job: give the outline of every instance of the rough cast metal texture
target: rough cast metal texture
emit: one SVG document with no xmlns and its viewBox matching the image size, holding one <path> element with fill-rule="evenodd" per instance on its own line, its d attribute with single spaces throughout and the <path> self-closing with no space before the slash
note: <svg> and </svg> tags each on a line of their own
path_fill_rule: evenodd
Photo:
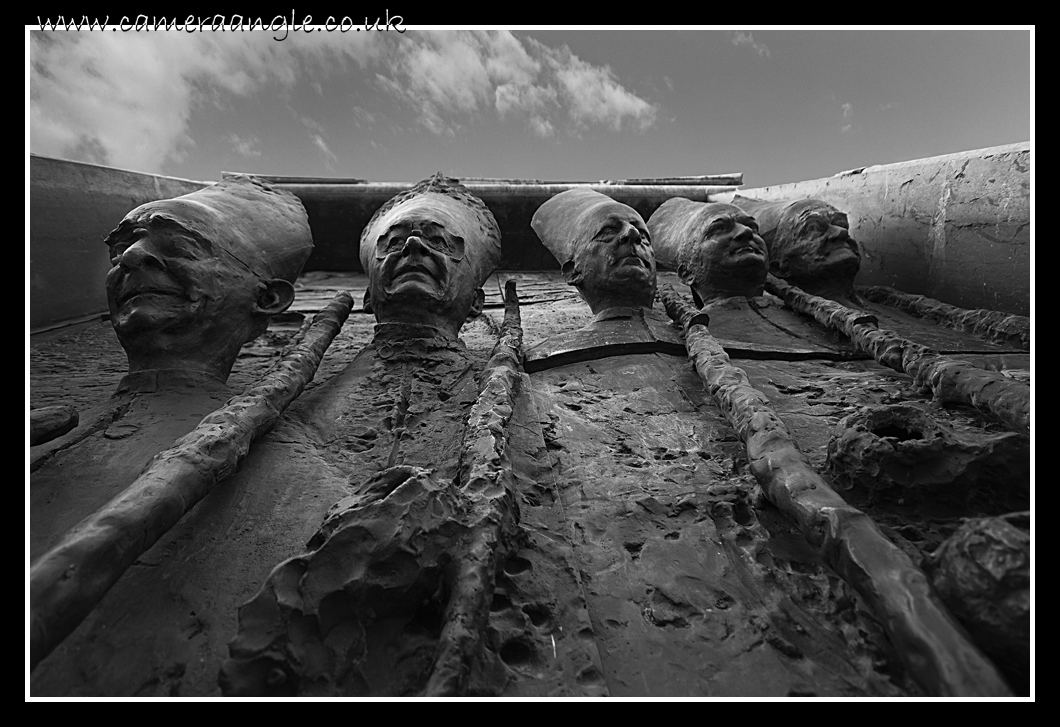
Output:
<svg viewBox="0 0 1060 727">
<path fill-rule="evenodd" d="M 921 500 L 925 498 L 963 501 L 977 484 L 1008 482 L 1014 488 L 1023 488 L 1025 495 L 1029 483 L 1030 437 L 1012 432 L 996 434 L 966 434 L 938 421 L 922 409 L 907 403 L 865 408 L 844 418 L 837 426 L 828 446 L 829 467 L 837 481 L 848 487 L 859 487 L 871 496 Z"/>
<path fill-rule="evenodd" d="M 760 518 L 761 493 L 742 469 L 744 447 L 694 376 L 660 344 L 668 339 L 634 282 L 614 289 L 608 307 L 601 311 L 594 294 L 623 273 L 622 262 L 645 235 L 635 232 L 641 220 L 627 219 L 622 211 L 596 217 L 578 213 L 594 199 L 565 193 L 538 211 L 533 226 L 561 262 L 574 258 L 577 275 L 563 269 L 596 314 L 589 324 L 571 333 L 549 336 L 530 349 L 527 359 L 546 441 L 555 452 L 553 470 L 560 500 L 569 519 L 606 686 L 610 694 L 664 696 L 834 695 L 902 693 L 874 664 L 886 661 L 856 610 L 843 612 L 856 601 L 844 581 L 827 574 L 823 562 L 805 545 L 792 551 L 792 531 Z M 725 468 L 722 453 L 731 455 L 731 466 Z M 581 346 L 580 358 L 569 354 Z"/>
<path fill-rule="evenodd" d="M 33 694 L 220 695 L 216 677 L 236 628 L 236 608 L 253 595 L 275 564 L 301 550 L 333 503 L 350 493 L 350 485 L 307 435 L 298 412 L 314 408 L 305 400 L 346 368 L 348 359 L 372 339 L 374 316 L 355 309 L 304 394 L 272 432 L 257 442 L 238 476 L 205 500 L 136 564 L 75 633 L 33 672 Z M 613 463 L 616 456 L 592 447 L 566 452 L 558 448 L 552 419 L 527 396 L 518 395 L 510 448 L 519 500 L 523 541 L 499 571 L 490 616 L 489 643 L 501 656 L 507 696 L 646 694 L 641 679 L 654 673 L 650 660 L 628 666 L 628 688 L 605 679 L 597 628 L 587 609 L 585 586 L 593 571 L 577 556 L 563 498 L 563 466 L 583 450 Z M 876 680 L 877 692 L 846 685 L 846 693 L 919 693 L 862 598 L 824 563 L 786 516 L 756 493 L 742 446 L 715 409 L 710 425 L 723 427 L 678 475 L 733 481 L 768 537 L 760 536 L 751 545 L 756 562 L 770 564 L 766 601 L 813 614 L 819 623 L 838 623 L 843 639 L 834 641 L 835 629 L 810 630 L 826 648 Z M 910 401 L 963 433 L 1005 432 L 974 409 L 940 408 L 918 393 L 909 377 L 868 361 L 746 359 L 733 357 L 758 389 L 765 392 L 817 471 L 826 472 L 826 446 L 839 420 L 865 406 Z M 124 372 L 124 355 L 105 322 L 34 336 L 31 353 L 33 402 L 41 406 L 79 396 L 85 407 L 107 398 Z M 486 282 L 486 314 L 466 324 L 460 335 L 483 364 L 500 330 L 490 319 L 504 304 L 497 291 L 509 277 L 518 280 L 523 324 L 529 343 L 583 327 L 594 318 L 575 290 L 554 274 L 507 273 Z M 1003 513 L 1029 507 L 1029 501 L 1009 502 L 973 490 L 967 506 L 934 503 L 857 502 L 915 562 L 934 551 L 970 513 Z M 255 379 L 297 335 L 300 316 L 322 308 L 337 290 L 349 290 L 359 301 L 368 282 L 362 277 L 313 272 L 301 278 L 290 321 L 274 321 L 268 334 L 246 346 L 229 382 L 236 390 Z M 712 660 L 714 693 L 835 693 L 804 680 L 759 682 L 739 671 L 765 649 L 778 653 L 766 640 L 746 639 L 731 659 Z M 666 538 L 681 514 L 695 521 L 688 509 L 653 512 L 634 504 L 644 522 L 631 542 L 644 538 L 644 552 L 681 542 Z M 628 424 L 622 443 L 640 454 L 622 465 L 632 475 L 675 467 L 675 459 L 659 458 Z M 595 417 L 592 407 L 613 406 L 621 416 L 623 403 L 572 386 L 565 398 Z M 686 362 L 676 364 L 692 400 L 714 407 Z M 707 600 L 692 600 L 702 623 L 726 613 Z M 611 564 L 652 566 L 622 547 Z M 688 633 L 661 615 L 660 635 Z M 80 369 L 84 359 L 100 374 L 85 380 Z M 646 410 L 632 424 L 664 420 Z M 776 614 L 788 635 L 800 636 L 785 616 Z M 696 574 L 693 550 L 679 564 Z M 381 422 L 380 410 L 367 407 L 362 416 Z M 695 527 L 714 528 L 709 516 Z M 579 542 L 577 549 L 608 546 Z M 799 668 L 806 660 L 796 658 L 786 663 Z"/>
<path fill-rule="evenodd" d="M 820 559 L 785 518 L 763 506 L 761 494 L 748 472 L 744 447 L 680 357 L 642 352 L 553 367 L 533 374 L 535 400 L 578 567 L 602 670 L 599 678 L 612 696 L 874 696 L 917 693 L 900 674 L 892 682 L 888 648 L 860 597 Z"/>
<path fill-rule="evenodd" d="M 904 553 L 881 533 L 871 519 L 838 496 L 812 467 L 767 399 L 751 385 L 745 373 L 730 364 L 727 354 L 702 325 L 688 325 L 696 311 L 667 290 L 664 295 L 669 315 L 685 324 L 689 354 L 712 397 L 719 404 L 746 447 L 750 470 L 771 502 L 796 523 L 811 545 L 818 549 L 827 562 L 871 604 L 912 676 L 930 694 L 942 696 L 1003 696 L 1011 693 L 995 668 L 969 642 L 934 594 L 925 576 Z"/>
<path fill-rule="evenodd" d="M 993 658 L 1020 694 L 1029 692 L 1030 666 L 1030 527 L 1029 511 L 1000 517 L 969 519 L 933 553 L 926 565 L 935 587 L 954 615 L 962 621 L 980 647 Z"/>
<path fill-rule="evenodd" d="M 983 369 L 940 354 L 920 344 L 904 338 L 891 331 L 868 325 L 863 314 L 827 299 L 810 295 L 771 276 L 766 287 L 790 306 L 845 334 L 859 347 L 881 364 L 912 375 L 917 385 L 932 392 L 936 399 L 972 405 L 995 415 L 1015 430 L 1027 434 L 1030 429 L 1030 385 L 1005 377 L 1002 373 Z"/>
<path fill-rule="evenodd" d="M 340 294 L 333 304 L 318 315 L 305 340 L 291 352 L 259 383 L 206 417 L 193 431 L 153 458 L 144 472 L 125 490 L 62 537 L 61 541 L 33 562 L 30 581 L 31 605 L 31 662 L 35 665 L 76 627 L 136 559 L 145 552 L 217 484 L 231 475 L 249 450 L 252 441 L 271 429 L 284 409 L 296 398 L 312 377 L 326 349 L 348 315 L 353 302 L 347 294 Z"/>
<path fill-rule="evenodd" d="M 733 612 L 739 639 L 724 634 L 734 652 L 710 651 L 714 646 L 682 650 L 683 639 L 657 634 L 719 623 L 706 616 L 714 609 L 702 607 L 717 589 L 732 596 L 734 583 L 726 581 L 726 564 L 709 576 L 705 590 L 689 587 L 683 576 L 697 559 L 672 558 L 676 572 L 665 568 L 658 555 L 678 552 L 660 550 L 648 527 L 637 532 L 644 540 L 621 538 L 622 549 L 634 564 L 648 553 L 641 570 L 624 566 L 624 576 L 629 583 L 651 582 L 644 592 L 652 597 L 641 611 L 642 620 L 654 629 L 616 619 L 599 619 L 608 609 L 607 600 L 616 590 L 616 562 L 609 553 L 619 553 L 616 527 L 614 514 L 577 509 L 569 497 L 565 466 L 584 466 L 591 476 L 607 470 L 592 461 L 596 451 L 613 460 L 608 430 L 594 429 L 585 442 L 607 442 L 608 452 L 577 447 L 562 455 L 563 445 L 579 441 L 556 436 L 556 403 L 541 395 L 541 382 L 574 370 L 576 382 L 565 380 L 566 394 L 578 397 L 566 410 L 568 431 L 579 431 L 585 422 L 617 421 L 638 412 L 646 440 L 665 440 L 651 425 L 657 406 L 618 408 L 627 392 L 637 390 L 632 381 L 656 381 L 666 371 L 643 360 L 649 358 L 665 362 L 669 356 L 656 354 L 619 355 L 603 346 L 596 352 L 588 339 L 562 351 L 574 351 L 584 344 L 596 361 L 580 361 L 587 371 L 578 373 L 571 361 L 553 361 L 535 375 L 533 403 L 528 404 L 529 380 L 512 374 L 507 376 L 509 382 L 517 380 L 523 395 L 512 401 L 514 433 L 505 435 L 519 444 L 510 454 L 512 466 L 509 471 L 524 517 L 518 537 L 509 529 L 506 537 L 495 541 L 504 548 L 485 547 L 484 552 L 501 552 L 501 557 L 477 559 L 466 578 L 454 582 L 467 584 L 466 595 L 421 593 L 398 599 L 398 611 L 414 606 L 422 609 L 399 634 L 375 627 L 364 643 L 375 637 L 401 651 L 412 644 L 411 673 L 383 664 L 384 692 L 401 682 L 406 692 L 506 694 L 629 694 L 630 684 L 640 679 L 645 692 L 680 683 L 685 693 L 736 694 L 748 681 L 740 676 L 750 663 L 755 674 L 769 675 L 758 683 L 764 693 L 804 694 L 809 693 L 881 694 L 915 691 L 896 666 L 898 658 L 865 618 L 864 606 L 857 593 L 835 577 L 820 579 L 830 571 L 811 548 L 776 568 L 777 554 L 802 540 L 783 516 L 772 519 L 767 504 L 753 484 L 731 490 L 714 486 L 706 488 L 714 499 L 707 508 L 716 531 L 740 542 L 749 570 L 740 571 L 744 587 L 753 582 L 757 586 L 737 593 L 737 607 L 727 601 L 716 610 Z M 729 657 L 722 668 L 712 661 L 692 679 L 651 679 L 645 669 L 628 667 L 661 648 L 677 663 L 691 663 L 709 652 Z M 431 488 L 432 473 L 398 465 L 396 479 L 407 478 L 397 485 L 380 475 L 362 497 L 369 511 L 377 501 L 372 498 L 391 489 L 413 496 L 412 502 L 439 503 Z M 636 500 L 656 532 L 668 520 L 697 509 L 687 498 L 675 508 L 654 507 L 651 498 Z M 587 322 L 576 314 L 560 315 L 563 297 L 551 294 L 547 283 L 540 292 L 532 292 L 528 300 L 551 307 L 545 319 L 531 314 L 530 319 Z M 267 668 L 250 672 L 249 678 L 281 692 L 299 681 L 265 660 Z M 309 432 L 317 464 L 308 471 L 323 472 L 318 431 L 298 426 L 313 418 L 311 413 L 305 421 L 291 420 L 278 446 L 300 430 Z M 595 321 L 609 345 L 629 336 L 628 322 L 611 331 L 619 317 Z M 201 693 L 201 683 L 176 672 L 177 659 L 165 677 L 170 689 L 189 687 Z M 574 531 L 598 528 L 597 539 L 555 538 L 551 533 L 574 521 Z M 803 572 L 815 557 L 821 565 L 816 578 L 785 580 L 782 573 Z M 634 470 L 652 467 L 651 461 L 672 462 L 669 456 L 650 459 L 632 456 L 622 463 Z M 681 391 L 686 400 L 695 400 L 698 383 L 685 369 Z M 782 379 L 773 360 L 761 360 L 758 371 L 770 373 L 770 387 Z M 901 548 L 916 557 L 916 550 L 893 529 L 884 525 L 884 532 Z M 778 363 L 795 370 L 824 364 L 792 358 Z M 826 642 L 823 637 L 845 623 L 851 626 L 841 641 Z M 648 324 L 634 339 L 667 340 Z M 461 611 L 466 618 L 446 619 L 453 604 L 474 604 Z M 680 541 L 689 533 L 666 529 L 662 541 Z M 390 346 L 386 358 L 411 354 L 408 346 Z M 772 656 L 748 656 L 762 641 L 770 647 Z M 700 394 L 700 418 L 707 417 L 713 404 Z M 745 625 L 747 604 L 765 605 Z M 667 493 L 672 477 L 660 486 L 650 486 L 652 496 Z M 446 643 L 452 658 L 429 662 L 427 654 L 446 653 Z M 628 437 L 618 443 L 635 453 L 625 428 L 614 428 Z M 848 670 L 835 671 L 836 654 L 846 661 Z M 816 584 L 819 601 L 807 596 L 810 582 Z M 350 635 L 340 627 L 332 639 L 339 642 Z M 486 599 L 490 613 L 487 627 L 481 616 Z M 792 680 L 792 674 L 814 675 L 800 683 Z M 396 516 L 392 512 L 375 519 L 391 523 Z M 388 459 L 404 459 L 392 446 Z M 398 426 L 398 439 L 408 434 L 407 428 Z M 727 553 L 730 567 L 740 554 Z M 830 681 L 826 673 L 843 675 L 838 681 Z M 640 604 L 636 592 L 630 592 L 630 602 Z M 780 537 L 786 523 L 790 542 Z M 216 647 L 207 661 L 216 665 Z M 734 456 L 732 470 L 737 473 L 740 465 Z M 390 536 L 393 542 L 402 542 L 400 533 Z M 580 482 L 583 504 L 586 481 Z M 903 536 L 910 533 L 909 525 L 901 527 Z M 603 570 L 594 567 L 601 556 Z M 417 516 L 429 523 L 427 512 Z M 821 430 L 813 424 L 805 432 Z M 808 631 L 812 639 L 799 641 Z M 671 598 L 676 591 L 684 600 Z M 696 519 L 701 528 L 707 519 Z M 818 469 L 824 456 L 817 456 Z"/>
<path fill-rule="evenodd" d="M 507 446 L 519 366 L 521 335 L 514 283 L 510 281 L 505 316 L 499 340 L 481 378 L 481 392 L 467 416 L 456 478 L 449 479 L 436 470 L 393 463 L 359 487 L 359 491 L 332 507 L 321 529 L 310 542 L 311 552 L 279 565 L 257 597 L 240 610 L 240 631 L 230 648 L 232 657 L 222 668 L 222 687 L 226 694 L 240 696 L 290 694 L 321 696 L 416 695 L 441 696 L 466 694 L 473 671 L 489 652 L 483 642 L 493 597 L 495 573 L 513 543 L 518 516 Z M 410 437 L 417 437 L 417 428 L 402 421 Z M 413 360 L 425 369 L 432 368 L 426 359 Z M 472 691 L 487 691 L 484 684 Z"/>
</svg>

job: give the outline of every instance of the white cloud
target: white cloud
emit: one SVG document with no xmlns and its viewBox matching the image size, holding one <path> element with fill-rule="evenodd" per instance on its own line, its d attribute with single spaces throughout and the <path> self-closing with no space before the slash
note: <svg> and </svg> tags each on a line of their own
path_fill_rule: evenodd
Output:
<svg viewBox="0 0 1060 727">
<path fill-rule="evenodd" d="M 177 32 L 83 33 L 31 31 L 30 116 L 31 149 L 38 154 L 85 160 L 149 172 L 162 172 L 168 163 L 179 161 L 195 143 L 187 131 L 194 111 L 206 102 L 224 103 L 227 95 L 245 97 L 259 92 L 282 93 L 303 84 L 326 93 L 326 77 L 359 70 L 386 92 L 415 110 L 419 124 L 433 133 L 450 135 L 470 121 L 483 118 L 524 119 L 529 132 L 543 137 L 553 135 L 565 124 L 574 131 L 589 128 L 644 130 L 656 121 L 657 107 L 625 86 L 610 68 L 586 63 L 564 47 L 556 49 L 530 39 L 523 40 L 506 31 L 422 31 L 400 35 L 319 32 L 277 43 L 270 32 Z M 242 127 L 226 137 L 241 155 L 254 155 L 258 148 Z M 309 125 L 311 138 L 329 161 L 335 161 L 323 129 Z M 381 118 L 378 108 L 366 113 L 350 112 L 357 123 L 374 123 Z"/>
<path fill-rule="evenodd" d="M 338 157 L 334 154 L 320 134 L 309 134 L 313 144 L 324 154 L 325 164 L 329 169 L 333 169 L 332 163 L 338 163 Z"/>
<path fill-rule="evenodd" d="M 540 44 L 535 44 L 544 50 L 547 62 L 555 76 L 562 97 L 571 118 L 579 127 L 597 124 L 619 130 L 625 121 L 638 128 L 644 129 L 653 124 L 656 116 L 656 107 L 621 86 L 610 67 L 596 67 L 578 58 L 566 46 L 558 50 L 547 49 Z"/>
<path fill-rule="evenodd" d="M 537 135 L 543 138 L 545 138 L 553 136 L 555 132 L 554 126 L 548 120 L 538 116 L 532 116 L 528 123 L 532 131 Z"/>
<path fill-rule="evenodd" d="M 462 121 L 488 112 L 489 100 L 500 117 L 527 116 L 530 129 L 541 136 L 555 133 L 555 117 L 564 110 L 576 128 L 595 125 L 618 131 L 625 124 L 642 130 L 654 123 L 657 108 L 624 87 L 609 67 L 597 67 L 581 60 L 566 47 L 555 49 L 529 38 L 526 44 L 507 31 L 445 31 L 404 38 L 402 45 L 391 49 L 391 70 L 376 75 L 379 85 L 418 110 L 420 123 L 434 133 L 452 132 Z"/>
<path fill-rule="evenodd" d="M 179 160 L 193 143 L 186 131 L 194 107 L 217 92 L 246 96 L 273 82 L 289 89 L 300 80 L 306 63 L 345 69 L 351 62 L 366 64 L 378 50 L 362 38 L 322 33 L 318 42 L 301 44 L 274 41 L 268 32 L 221 33 L 137 32 L 107 33 L 31 31 L 30 122 L 31 149 L 36 153 L 105 163 L 141 171 L 160 172 L 167 162 Z"/>
<path fill-rule="evenodd" d="M 852 124 L 846 124 L 848 125 L 844 125 L 841 129 L 841 133 L 851 133 L 852 131 Z"/>
<path fill-rule="evenodd" d="M 751 33 L 744 33 L 740 31 L 736 31 L 731 41 L 734 46 L 747 45 L 757 52 L 759 56 L 771 57 L 771 53 L 768 47 L 761 43 L 754 41 L 753 37 Z"/>
<path fill-rule="evenodd" d="M 260 140 L 255 136 L 251 135 L 244 138 L 235 133 L 229 135 L 228 139 L 231 144 L 240 155 L 250 158 L 262 156 L 262 151 L 258 147 Z"/>
<path fill-rule="evenodd" d="M 843 118 L 851 118 L 853 115 L 853 109 L 851 103 L 843 103 L 841 106 L 843 113 Z"/>
<path fill-rule="evenodd" d="M 399 80 L 387 86 L 414 105 L 422 105 L 429 116 L 440 118 L 442 111 L 469 114 L 475 112 L 489 96 L 490 85 L 489 76 L 477 37 L 469 33 L 458 32 L 442 34 L 424 34 L 421 40 L 409 43 L 393 56 L 394 68 Z"/>
</svg>

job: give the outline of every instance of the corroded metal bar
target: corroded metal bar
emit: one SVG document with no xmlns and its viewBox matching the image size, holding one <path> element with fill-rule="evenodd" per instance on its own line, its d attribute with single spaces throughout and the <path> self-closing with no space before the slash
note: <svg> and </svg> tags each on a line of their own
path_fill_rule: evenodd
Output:
<svg viewBox="0 0 1060 727">
<path fill-rule="evenodd" d="M 883 286 L 866 286 L 857 288 L 857 292 L 868 300 L 901 309 L 918 317 L 937 322 L 955 330 L 971 333 L 990 342 L 1017 346 L 1030 350 L 1030 326 L 1029 317 L 1009 314 L 999 311 L 984 309 L 969 310 L 950 305 L 923 295 L 915 295 Z"/>
<path fill-rule="evenodd" d="M 483 375 L 481 392 L 468 418 L 461 456 L 462 491 L 474 514 L 471 534 L 465 550 L 457 555 L 453 593 L 447 608 L 437 654 L 426 690 L 427 696 L 456 696 L 464 693 L 473 660 L 481 648 L 481 641 L 487 627 L 498 557 L 517 527 L 518 509 L 507 450 L 510 420 L 515 406 L 515 391 L 521 372 L 522 329 L 515 280 L 508 280 L 505 287 L 505 313 L 500 336 Z"/>
<path fill-rule="evenodd" d="M 940 401 L 966 404 L 995 415 L 1016 431 L 1030 433 L 1030 387 L 1025 383 L 1014 381 L 997 372 L 989 371 L 950 357 L 899 336 L 892 331 L 868 325 L 863 315 L 830 300 L 809 294 L 771 275 L 767 278 L 766 289 L 781 298 L 793 309 L 813 317 L 821 323 L 846 335 L 862 350 L 872 355 L 878 363 L 913 377 L 915 386 L 930 392 Z"/>
<path fill-rule="evenodd" d="M 684 327 L 689 355 L 706 387 L 746 446 L 751 471 L 770 501 L 796 522 L 809 543 L 819 551 L 826 562 L 863 596 L 881 621 L 909 673 L 927 693 L 939 696 L 1007 696 L 1011 693 L 995 668 L 969 641 L 932 591 L 928 579 L 899 548 L 887 539 L 868 516 L 847 504 L 813 469 L 766 397 L 751 385 L 745 373 L 730 363 L 727 353 L 705 328 L 691 320 L 697 311 L 670 289 L 661 293 L 668 313 Z"/>
<path fill-rule="evenodd" d="M 124 571 L 219 483 L 232 474 L 247 453 L 253 440 L 270 430 L 285 409 L 313 378 L 323 355 L 345 321 L 353 305 L 352 297 L 343 291 L 318 315 L 304 340 L 256 384 L 204 418 L 196 428 L 157 456 L 126 491 L 72 529 L 59 544 L 36 561 L 31 567 L 31 663 L 34 667 L 84 619 Z"/>
</svg>

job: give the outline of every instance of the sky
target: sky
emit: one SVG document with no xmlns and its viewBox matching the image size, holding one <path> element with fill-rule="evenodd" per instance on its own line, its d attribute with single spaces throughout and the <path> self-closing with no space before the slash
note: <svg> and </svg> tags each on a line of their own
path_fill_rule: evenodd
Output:
<svg viewBox="0 0 1060 727">
<path fill-rule="evenodd" d="M 279 30 L 211 31 L 208 22 L 204 31 L 27 31 L 27 144 L 33 153 L 203 181 L 219 180 L 222 171 L 299 176 L 353 177 L 372 181 L 413 182 L 440 171 L 453 176 L 578 181 L 743 172 L 745 188 L 822 178 L 850 169 L 1033 140 L 1033 29 L 800 29 L 791 28 L 434 30 L 402 25 L 403 33 Z"/>
</svg>

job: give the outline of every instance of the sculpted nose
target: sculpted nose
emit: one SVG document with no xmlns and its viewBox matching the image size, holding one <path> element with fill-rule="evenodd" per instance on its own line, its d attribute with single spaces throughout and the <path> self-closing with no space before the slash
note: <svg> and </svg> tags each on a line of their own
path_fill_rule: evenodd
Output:
<svg viewBox="0 0 1060 727">
<path fill-rule="evenodd" d="M 748 226 L 736 223 L 735 235 L 733 235 L 734 239 L 743 242 L 751 242 L 754 236 L 753 230 Z"/>
<path fill-rule="evenodd" d="M 423 253 L 426 251 L 426 247 L 421 237 L 415 234 L 411 234 L 406 240 L 402 250 L 402 255 L 409 255 L 415 253 Z"/>
<path fill-rule="evenodd" d="M 164 269 L 164 264 L 147 239 L 136 241 L 121 254 L 117 264 L 126 269 L 149 268 Z"/>
<path fill-rule="evenodd" d="M 626 243 L 635 244 L 641 241 L 642 237 L 638 229 L 631 224 L 626 223 L 623 230 L 618 239 L 619 243 Z"/>
</svg>

